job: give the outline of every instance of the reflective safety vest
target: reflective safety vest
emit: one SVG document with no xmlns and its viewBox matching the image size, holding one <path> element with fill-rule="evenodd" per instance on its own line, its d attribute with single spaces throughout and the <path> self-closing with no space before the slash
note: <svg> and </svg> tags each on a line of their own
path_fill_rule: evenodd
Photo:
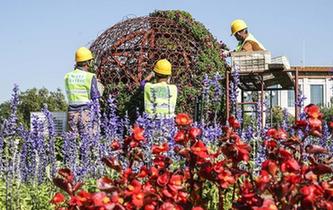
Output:
<svg viewBox="0 0 333 210">
<path fill-rule="evenodd" d="M 69 103 L 69 105 L 80 105 L 89 103 L 91 100 L 91 95 L 90 97 L 91 90 L 91 86 L 92 80 L 95 75 L 95 74 L 77 69 L 73 70 L 75 71 L 70 72 L 65 75 L 65 87 Z"/>
<path fill-rule="evenodd" d="M 262 44 L 257 40 L 255 38 L 250 32 L 247 37 L 244 41 L 238 43 L 237 47 L 236 48 L 236 52 L 240 52 L 242 49 L 244 45 L 247 41 L 251 41 L 257 43 L 259 47 L 263 50 L 266 50 Z"/>
<path fill-rule="evenodd" d="M 160 118 L 164 117 L 168 118 L 174 116 L 177 98 L 177 87 L 174 85 L 170 85 L 165 82 L 158 83 L 154 84 L 148 82 L 148 83 L 145 84 L 144 89 L 144 101 L 145 111 L 149 116 L 154 117 Z"/>
</svg>

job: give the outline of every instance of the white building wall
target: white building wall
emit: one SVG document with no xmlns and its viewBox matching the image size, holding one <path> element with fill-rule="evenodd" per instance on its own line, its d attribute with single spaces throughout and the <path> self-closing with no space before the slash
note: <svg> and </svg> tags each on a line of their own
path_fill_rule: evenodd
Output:
<svg viewBox="0 0 333 210">
<path fill-rule="evenodd" d="M 299 84 L 301 87 L 301 91 L 306 98 L 304 102 L 305 106 L 311 103 L 311 85 L 323 85 L 323 102 L 324 106 L 331 106 L 331 99 L 333 96 L 333 82 L 330 78 L 322 79 L 316 79 L 302 78 L 304 79 L 299 79 Z M 278 105 L 283 108 L 287 108 L 288 112 L 294 116 L 295 110 L 294 106 L 290 107 L 288 105 L 288 91 L 286 90 L 282 90 L 284 91 L 279 91 L 278 96 L 279 94 Z M 295 90 L 290 90 L 293 91 Z"/>
</svg>

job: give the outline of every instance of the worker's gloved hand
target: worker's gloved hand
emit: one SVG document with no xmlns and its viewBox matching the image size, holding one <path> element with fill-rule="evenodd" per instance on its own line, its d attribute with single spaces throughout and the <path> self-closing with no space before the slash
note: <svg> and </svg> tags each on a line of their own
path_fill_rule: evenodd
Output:
<svg viewBox="0 0 333 210">
<path fill-rule="evenodd" d="M 226 50 L 222 51 L 222 55 L 221 53 L 222 57 L 227 58 L 225 57 L 230 57 L 231 55 L 231 51 Z"/>
</svg>

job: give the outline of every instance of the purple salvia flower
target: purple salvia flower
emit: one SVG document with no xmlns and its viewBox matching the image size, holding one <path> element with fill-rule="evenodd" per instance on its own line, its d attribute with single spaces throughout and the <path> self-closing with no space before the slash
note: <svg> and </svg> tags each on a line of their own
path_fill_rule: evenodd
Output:
<svg viewBox="0 0 333 210">
<path fill-rule="evenodd" d="M 62 138 L 64 142 L 62 150 L 63 156 L 64 166 L 69 168 L 74 172 L 72 173 L 76 173 L 77 169 L 77 165 L 76 160 L 78 155 L 77 152 L 78 145 L 77 144 L 77 134 L 73 132 L 67 132 L 63 134 Z"/>
<path fill-rule="evenodd" d="M 231 79 L 232 82 L 230 84 L 231 88 L 230 89 L 230 99 L 233 105 L 233 107 L 236 107 L 237 105 L 238 90 L 239 80 L 240 82 L 239 68 L 237 66 L 233 66 L 233 69 L 231 75 L 232 78 Z"/>
<path fill-rule="evenodd" d="M 282 126 L 281 124 L 282 129 L 285 129 L 283 130 L 288 131 L 288 120 L 289 120 L 288 118 L 289 114 L 287 109 L 285 107 L 283 110 L 283 115 Z"/>
<path fill-rule="evenodd" d="M 47 147 L 49 161 L 50 167 L 50 173 L 51 177 L 54 177 L 56 174 L 57 164 L 55 150 L 55 125 L 54 123 L 52 114 L 48 111 L 47 106 L 44 106 L 44 108 L 42 110 L 45 116 L 46 116 L 48 127 L 48 136 L 49 140 L 48 149 Z"/>
</svg>

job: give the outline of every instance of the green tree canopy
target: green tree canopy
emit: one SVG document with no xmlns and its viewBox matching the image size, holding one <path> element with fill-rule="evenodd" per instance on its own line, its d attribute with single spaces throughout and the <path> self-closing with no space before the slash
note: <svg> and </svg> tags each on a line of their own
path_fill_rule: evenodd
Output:
<svg viewBox="0 0 333 210">
<path fill-rule="evenodd" d="M 19 98 L 20 101 L 18 107 L 18 113 L 17 113 L 19 120 L 23 123 L 25 127 L 29 127 L 30 123 L 30 112 L 36 112 L 41 111 L 45 103 L 50 111 L 67 111 L 67 105 L 64 95 L 59 88 L 55 91 L 50 91 L 45 88 L 38 89 L 36 88 L 32 88 L 20 93 Z M 0 118 L 1 124 L 4 119 L 8 118 L 10 113 L 10 100 L 0 104 Z"/>
</svg>

